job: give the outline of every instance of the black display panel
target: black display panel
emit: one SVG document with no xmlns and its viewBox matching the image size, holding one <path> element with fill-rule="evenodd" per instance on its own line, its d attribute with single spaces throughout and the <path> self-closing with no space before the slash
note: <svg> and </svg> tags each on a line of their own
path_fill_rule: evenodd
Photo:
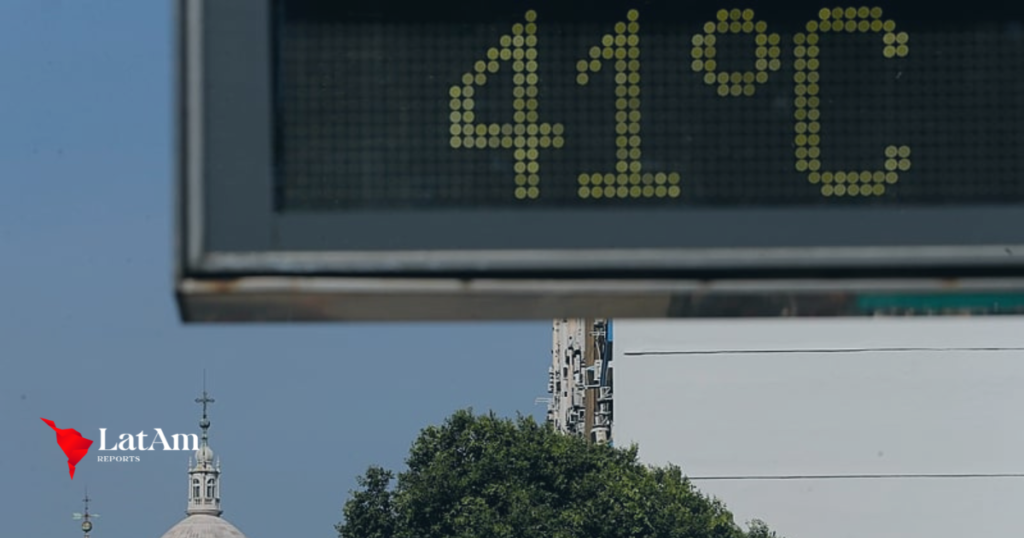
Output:
<svg viewBox="0 0 1024 538">
<path fill-rule="evenodd" d="M 317 0 L 275 0 L 275 207 L 284 212 L 430 208 L 669 208 L 767 206 L 1020 204 L 1024 199 L 1024 10 L 1016 3 L 983 0 L 969 6 L 889 1 L 853 5 L 808 1 L 693 4 L 674 0 L 571 2 L 402 2 L 386 0 L 364 3 Z"/>
</svg>

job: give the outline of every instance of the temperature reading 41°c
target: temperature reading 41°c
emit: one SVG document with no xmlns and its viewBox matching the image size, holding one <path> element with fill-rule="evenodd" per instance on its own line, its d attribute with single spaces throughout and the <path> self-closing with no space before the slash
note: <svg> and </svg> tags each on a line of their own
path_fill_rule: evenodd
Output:
<svg viewBox="0 0 1024 538">
<path fill-rule="evenodd" d="M 956 203 L 1013 203 L 1024 199 L 1024 50 L 1015 39 L 1012 20 L 1024 25 L 1023 8 L 989 2 L 973 15 L 932 10 L 926 20 L 907 6 L 888 3 L 827 5 L 810 1 L 700 9 L 660 0 L 638 5 L 604 0 L 584 9 L 565 0 L 534 5 L 517 2 L 390 9 L 390 0 L 344 10 L 311 0 L 288 0 L 277 41 L 277 204 L 284 211 L 324 211 L 363 208 L 495 207 L 709 207 L 813 205 L 936 205 Z"/>
</svg>

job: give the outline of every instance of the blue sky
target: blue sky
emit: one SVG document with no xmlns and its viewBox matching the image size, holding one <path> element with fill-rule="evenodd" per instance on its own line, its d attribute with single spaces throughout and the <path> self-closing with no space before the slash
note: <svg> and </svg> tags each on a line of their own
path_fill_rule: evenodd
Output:
<svg viewBox="0 0 1024 538">
<path fill-rule="evenodd" d="M 95 462 L 99 427 L 113 433 L 197 432 L 203 368 L 213 397 L 211 445 L 223 459 L 224 516 L 250 536 L 333 537 L 342 504 L 356 477 L 371 462 L 398 467 L 419 429 L 462 407 L 544 415 L 533 399 L 544 395 L 550 352 L 550 323 L 182 326 L 172 296 L 172 2 L 165 0 L 4 0 L 0 7 L 0 164 L 3 168 L 0 199 L 0 328 L 0 478 L 0 509 L 6 533 L 19 536 L 76 536 L 79 532 L 69 513 L 81 509 L 82 489 L 87 483 L 98 518 L 94 538 L 158 537 L 184 515 L 187 490 L 187 452 L 146 452 L 139 463 Z M 97 441 L 71 481 L 54 435 L 40 416 Z"/>
</svg>

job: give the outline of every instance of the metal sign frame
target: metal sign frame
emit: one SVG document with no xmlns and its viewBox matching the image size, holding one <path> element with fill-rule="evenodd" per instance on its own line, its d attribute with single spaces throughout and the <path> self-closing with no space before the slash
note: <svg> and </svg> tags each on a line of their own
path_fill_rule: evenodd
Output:
<svg viewBox="0 0 1024 538">
<path fill-rule="evenodd" d="M 948 210 L 921 208 L 874 209 L 869 218 L 880 226 L 901 226 L 901 241 L 921 239 L 916 246 L 902 245 L 881 233 L 870 242 L 849 234 L 843 246 L 823 247 L 813 241 L 784 248 L 762 246 L 744 236 L 734 245 L 695 243 L 687 247 L 607 248 L 607 244 L 629 244 L 625 232 L 608 229 L 605 212 L 582 213 L 575 229 L 563 233 L 578 236 L 578 248 L 519 245 L 501 249 L 485 248 L 492 241 L 507 247 L 501 227 L 526 220 L 538 229 L 560 230 L 558 220 L 549 214 L 525 212 L 462 212 L 496 235 L 471 237 L 472 248 L 453 248 L 442 240 L 426 248 L 397 234 L 371 236 L 345 230 L 430 228 L 433 237 L 466 221 L 428 213 L 345 221 L 346 216 L 276 215 L 273 208 L 273 107 L 271 97 L 271 0 L 179 0 L 178 206 L 176 291 L 182 318 L 187 322 L 236 321 L 548 319 L 566 317 L 612 317 L 828 316 L 877 314 L 1024 313 L 1024 207 L 975 207 L 958 210 L 959 221 L 979 224 L 952 227 L 947 244 L 935 242 L 931 230 L 952 218 Z M 714 213 L 695 211 L 685 217 L 696 227 L 727 223 L 738 230 L 755 229 L 767 237 L 766 244 L 810 232 L 798 212 L 829 211 L 839 237 L 865 220 L 864 209 L 795 210 L 748 209 Z M 617 218 L 658 220 L 647 211 L 618 211 Z M 579 230 L 602 229 L 602 244 Z M 392 248 L 361 248 L 384 237 Z M 357 246 L 344 251 L 328 250 L 339 242 Z M 978 245 L 977 237 L 989 238 L 989 244 Z"/>
</svg>

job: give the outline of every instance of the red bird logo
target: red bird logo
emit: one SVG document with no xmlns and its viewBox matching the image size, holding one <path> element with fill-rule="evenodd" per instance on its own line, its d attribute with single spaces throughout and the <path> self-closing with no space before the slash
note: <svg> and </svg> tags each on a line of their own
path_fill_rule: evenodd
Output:
<svg viewBox="0 0 1024 538">
<path fill-rule="evenodd" d="M 59 446 L 68 458 L 68 463 L 71 479 L 73 480 L 76 465 L 86 454 L 93 441 L 85 438 L 78 432 L 74 429 L 58 429 L 53 421 L 44 418 L 40 418 L 56 432 L 56 439 Z"/>
</svg>

